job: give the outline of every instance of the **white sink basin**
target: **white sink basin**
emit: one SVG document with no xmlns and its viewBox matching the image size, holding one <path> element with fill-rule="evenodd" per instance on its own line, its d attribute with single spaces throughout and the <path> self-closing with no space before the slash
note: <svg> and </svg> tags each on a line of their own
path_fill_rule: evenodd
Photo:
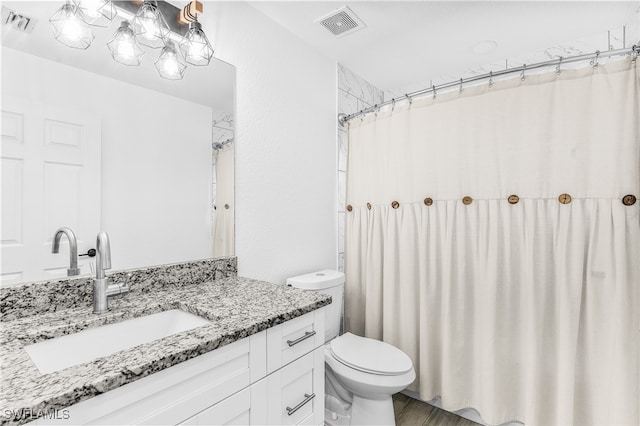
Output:
<svg viewBox="0 0 640 426">
<path fill-rule="evenodd" d="M 42 374 L 54 372 L 112 354 L 116 352 L 159 339 L 211 323 L 200 317 L 180 310 L 174 309 L 99 327 L 29 345 L 24 348 Z"/>
</svg>

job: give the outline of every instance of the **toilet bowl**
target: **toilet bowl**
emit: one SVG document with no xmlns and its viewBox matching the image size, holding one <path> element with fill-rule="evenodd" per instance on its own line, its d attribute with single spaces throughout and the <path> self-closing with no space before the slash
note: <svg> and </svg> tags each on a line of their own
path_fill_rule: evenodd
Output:
<svg viewBox="0 0 640 426">
<path fill-rule="evenodd" d="M 332 295 L 332 303 L 325 312 L 325 424 L 330 426 L 347 425 L 394 425 L 395 421 L 391 396 L 405 388 L 415 380 L 415 372 L 411 359 L 403 352 L 390 344 L 348 333 L 338 336 L 340 329 L 344 283 L 344 274 L 338 271 L 324 270 L 287 279 L 287 284 L 294 287 L 326 293 Z"/>
</svg>

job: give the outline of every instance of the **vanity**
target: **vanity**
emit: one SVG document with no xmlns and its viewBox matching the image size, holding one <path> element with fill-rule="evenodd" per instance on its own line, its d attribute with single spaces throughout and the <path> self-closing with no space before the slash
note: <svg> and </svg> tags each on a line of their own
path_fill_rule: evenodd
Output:
<svg viewBox="0 0 640 426">
<path fill-rule="evenodd" d="M 108 313 L 96 315 L 91 312 L 90 293 L 84 286 L 86 278 L 2 289 L 2 395 L 1 406 L 2 424 L 176 424 L 322 424 L 324 419 L 324 309 L 332 301 L 329 296 L 235 276 L 233 272 L 221 272 L 218 264 L 222 259 L 134 270 L 129 295 L 112 299 Z M 185 330 L 74 365 L 41 365 L 31 349 L 41 342 L 52 343 L 58 338 L 62 345 L 47 347 L 45 358 L 58 356 L 56 351 L 77 345 L 74 353 L 85 351 L 82 346 L 65 339 L 74 339 L 86 332 L 99 333 L 110 328 L 114 331 L 98 335 L 98 339 L 120 341 L 129 339 L 139 327 L 141 338 L 164 326 L 162 316 L 170 315 L 168 323 Z M 52 300 L 62 291 L 67 295 L 66 302 L 56 306 L 42 305 L 35 293 L 54 289 L 58 289 Z M 15 311 L 17 297 L 33 301 Z M 100 346 L 89 338 L 88 346 Z M 195 320 L 192 325 L 182 323 Z"/>
</svg>

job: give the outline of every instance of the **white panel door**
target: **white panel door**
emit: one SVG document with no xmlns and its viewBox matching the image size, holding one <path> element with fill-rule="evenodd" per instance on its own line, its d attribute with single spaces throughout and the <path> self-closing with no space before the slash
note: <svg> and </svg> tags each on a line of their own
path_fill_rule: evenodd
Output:
<svg viewBox="0 0 640 426">
<path fill-rule="evenodd" d="M 0 285 L 5 286 L 21 282 L 65 277 L 69 262 L 69 245 L 63 236 L 59 254 L 51 254 L 52 237 L 56 229 L 63 226 L 71 228 L 77 236 L 79 254 L 84 253 L 95 246 L 95 239 L 100 227 L 100 182 L 101 126 L 99 117 L 79 111 L 3 95 L 2 99 L 1 136 L 1 214 L 0 241 L 1 256 Z M 88 258 L 83 258 L 79 263 L 83 273 L 90 272 Z"/>
</svg>

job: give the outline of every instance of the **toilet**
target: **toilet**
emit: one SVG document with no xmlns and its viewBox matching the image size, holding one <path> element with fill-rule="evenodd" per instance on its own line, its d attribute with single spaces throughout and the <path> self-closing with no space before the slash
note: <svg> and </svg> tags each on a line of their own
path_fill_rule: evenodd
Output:
<svg viewBox="0 0 640 426">
<path fill-rule="evenodd" d="M 342 272 L 330 270 L 323 270 L 287 279 L 287 285 L 302 289 L 328 294 L 332 296 L 332 302 L 325 312 L 325 424 L 330 426 L 347 425 L 395 425 L 392 395 L 404 389 L 415 380 L 415 373 L 411 359 L 399 349 L 387 343 L 346 333 L 339 337 L 345 278 Z"/>
</svg>

